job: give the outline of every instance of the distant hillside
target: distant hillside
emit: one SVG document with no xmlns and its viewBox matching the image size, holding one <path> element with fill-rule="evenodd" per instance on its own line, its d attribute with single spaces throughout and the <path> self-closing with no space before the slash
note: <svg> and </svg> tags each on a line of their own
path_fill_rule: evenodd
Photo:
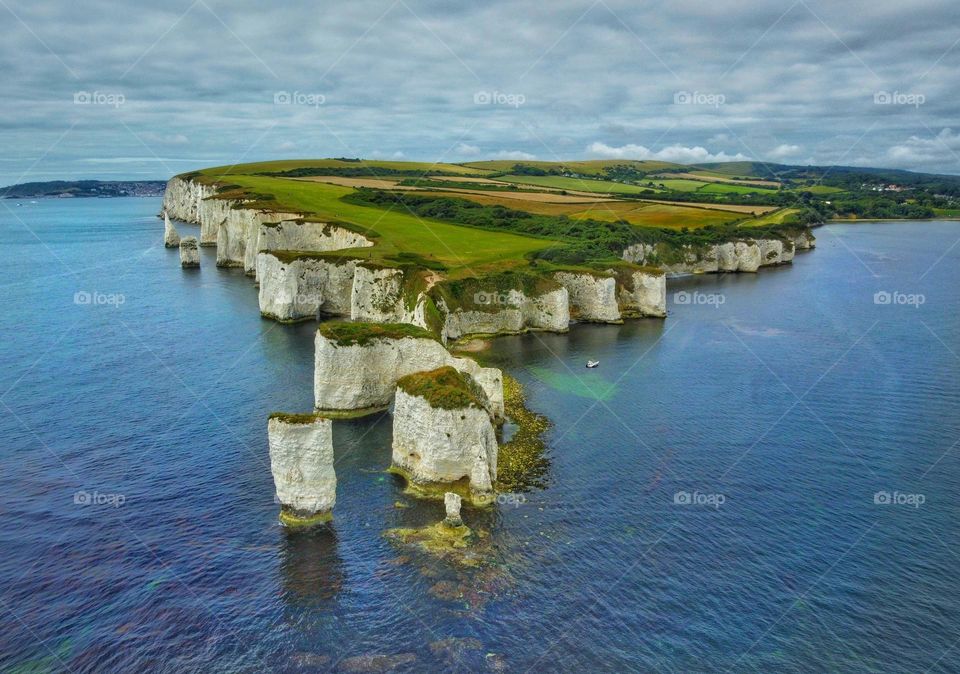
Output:
<svg viewBox="0 0 960 674">
<path fill-rule="evenodd" d="M 18 199 L 47 197 L 68 198 L 101 197 L 147 197 L 162 196 L 166 185 L 166 181 L 115 181 L 82 180 L 78 181 L 57 181 L 22 183 L 0 189 L 0 198 Z"/>
<path fill-rule="evenodd" d="M 960 176 L 917 172 L 899 169 L 849 166 L 809 166 L 744 161 L 740 162 L 707 163 L 692 165 L 685 168 L 692 169 L 703 169 L 713 173 L 734 176 L 753 176 L 774 180 L 817 180 L 825 184 L 851 185 L 858 182 L 871 183 L 887 182 L 913 186 L 920 185 L 931 185 L 956 187 L 960 186 Z"/>
</svg>

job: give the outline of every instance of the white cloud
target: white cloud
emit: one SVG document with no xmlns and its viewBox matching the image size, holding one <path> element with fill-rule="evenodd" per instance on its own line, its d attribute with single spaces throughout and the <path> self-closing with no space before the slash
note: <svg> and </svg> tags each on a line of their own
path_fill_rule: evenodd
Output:
<svg viewBox="0 0 960 674">
<path fill-rule="evenodd" d="M 947 164 L 951 164 L 955 166 L 960 159 L 960 133 L 955 133 L 949 128 L 943 128 L 936 136 L 922 137 L 917 135 L 911 136 L 904 142 L 890 147 L 885 154 L 885 160 L 899 166 L 913 167 L 932 166 Z"/>
<path fill-rule="evenodd" d="M 406 155 L 401 151 L 395 151 L 391 153 L 381 150 L 374 150 L 369 153 L 369 157 L 373 159 L 384 159 L 389 157 L 390 159 L 399 160 L 403 159 Z"/>
<path fill-rule="evenodd" d="M 455 154 L 463 156 L 475 156 L 480 154 L 481 150 L 478 146 L 465 143 L 459 143 L 454 149 Z"/>
<path fill-rule="evenodd" d="M 520 151 L 500 151 L 493 156 L 498 159 L 525 160 L 532 160 L 537 159 L 535 155 Z"/>
<path fill-rule="evenodd" d="M 767 153 L 767 156 L 772 159 L 783 159 L 795 156 L 802 152 L 802 148 L 798 145 L 784 144 L 780 144 L 772 150 Z"/>
<path fill-rule="evenodd" d="M 280 143 L 276 148 L 280 151 L 288 151 L 296 149 L 297 147 L 296 143 L 292 141 L 287 141 Z"/>
<path fill-rule="evenodd" d="M 733 161 L 749 160 L 749 158 L 740 153 L 730 155 L 724 152 L 711 153 L 702 146 L 689 147 L 676 144 L 664 148 L 658 151 L 654 151 L 644 146 L 635 144 L 628 144 L 621 146 L 610 146 L 601 142 L 593 142 L 586 149 L 588 154 L 605 158 L 618 158 L 642 160 L 655 160 L 687 164 L 694 163 Z"/>
</svg>

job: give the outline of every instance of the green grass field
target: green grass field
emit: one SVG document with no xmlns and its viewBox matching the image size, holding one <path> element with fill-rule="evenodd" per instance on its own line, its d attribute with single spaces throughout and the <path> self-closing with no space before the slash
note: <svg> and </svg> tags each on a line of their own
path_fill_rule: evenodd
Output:
<svg viewBox="0 0 960 674">
<path fill-rule="evenodd" d="M 794 192 L 802 192 L 806 191 L 815 194 L 833 194 L 843 192 L 844 190 L 840 188 L 818 184 L 812 184 L 810 185 L 806 185 L 795 187 L 790 190 Z"/>
<path fill-rule="evenodd" d="M 634 194 L 641 193 L 652 188 L 616 182 L 592 179 L 581 179 L 559 176 L 539 176 L 509 175 L 496 178 L 499 180 L 516 184 L 522 184 L 602 194 Z M 660 192 L 659 188 L 652 191 Z"/>
<path fill-rule="evenodd" d="M 651 180 L 657 187 L 661 186 L 669 190 L 684 192 L 695 192 L 710 184 L 705 182 L 688 179 L 676 178 L 667 179 L 659 178 L 652 178 Z"/>
<path fill-rule="evenodd" d="M 322 183 L 240 174 L 230 174 L 223 177 L 224 182 L 249 188 L 250 192 L 273 195 L 278 203 L 273 208 L 307 213 L 321 219 L 348 223 L 360 230 L 373 230 L 378 236 L 373 248 L 350 250 L 351 257 L 388 258 L 404 251 L 415 251 L 429 259 L 439 261 L 453 270 L 464 268 L 478 271 L 492 265 L 497 266 L 507 260 L 520 260 L 527 253 L 554 245 L 551 241 L 498 232 L 492 232 L 418 218 L 407 213 L 345 203 L 339 198 L 352 192 L 351 188 Z M 210 173 L 218 175 L 215 168 Z"/>
<path fill-rule="evenodd" d="M 744 185 L 713 182 L 715 183 L 706 183 L 697 192 L 712 194 L 760 194 L 776 192 L 776 188 L 771 188 L 752 185 Z"/>
<path fill-rule="evenodd" d="M 607 221 L 625 220 L 631 224 L 640 227 L 663 227 L 673 229 L 689 228 L 694 229 L 714 224 L 720 224 L 742 219 L 745 215 L 716 210 L 659 204 L 644 204 L 639 206 L 635 203 L 620 202 L 613 204 L 603 204 L 590 209 L 572 213 L 570 217 L 581 219 L 591 219 Z"/>
<path fill-rule="evenodd" d="M 773 224 L 780 224 L 790 217 L 799 213 L 799 209 L 793 208 L 782 208 L 753 219 L 748 220 L 740 225 L 744 227 L 755 227 Z"/>
</svg>

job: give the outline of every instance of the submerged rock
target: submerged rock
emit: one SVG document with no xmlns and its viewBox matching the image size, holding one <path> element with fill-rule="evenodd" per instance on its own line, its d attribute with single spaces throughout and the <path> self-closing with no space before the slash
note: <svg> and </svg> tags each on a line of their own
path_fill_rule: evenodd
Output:
<svg viewBox="0 0 960 674">
<path fill-rule="evenodd" d="M 180 241 L 180 237 L 176 229 L 171 222 L 168 214 L 164 210 L 164 247 L 171 248 L 179 247 Z"/>
<path fill-rule="evenodd" d="M 340 662 L 339 669 L 349 672 L 387 672 L 401 666 L 410 664 L 418 660 L 414 653 L 402 653 L 393 655 L 371 654 L 346 658 Z"/>
<path fill-rule="evenodd" d="M 429 643 L 429 648 L 433 656 L 443 661 L 449 666 L 470 671 L 476 671 L 474 667 L 483 663 L 478 661 L 482 656 L 483 645 L 480 640 L 472 637 L 449 637 Z"/>
<path fill-rule="evenodd" d="M 415 486 L 422 489 L 466 480 L 471 498 L 481 503 L 489 500 L 497 474 L 497 444 L 495 430 L 480 387 L 469 375 L 461 373 L 448 365 L 435 370 L 408 375 L 398 380 L 395 400 L 393 432 L 393 464 Z"/>
<path fill-rule="evenodd" d="M 198 242 L 196 238 L 191 236 L 180 240 L 179 246 L 181 265 L 184 268 L 191 268 L 200 267 L 200 260 Z"/>
<path fill-rule="evenodd" d="M 332 439 L 332 424 L 330 420 L 315 414 L 292 415 L 278 413 L 271 416 L 268 422 L 268 433 L 271 468 L 278 498 L 282 507 L 280 518 L 283 523 L 290 525 L 308 525 L 328 521 L 336 500 L 336 480 Z"/>
</svg>

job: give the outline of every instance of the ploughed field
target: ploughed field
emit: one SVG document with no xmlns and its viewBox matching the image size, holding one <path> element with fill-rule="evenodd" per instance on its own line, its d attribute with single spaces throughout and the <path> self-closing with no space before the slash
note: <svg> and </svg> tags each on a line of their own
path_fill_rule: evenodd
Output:
<svg viewBox="0 0 960 674">
<path fill-rule="evenodd" d="M 405 260 L 459 276 L 528 266 L 533 258 L 544 264 L 592 264 L 618 260 L 625 240 L 647 233 L 653 237 L 722 229 L 726 237 L 739 228 L 788 222 L 792 210 L 756 203 L 756 194 L 774 194 L 777 183 L 752 177 L 729 177 L 664 162 L 613 160 L 570 162 L 523 162 L 497 161 L 462 164 L 339 159 L 271 161 L 208 169 L 180 176 L 216 186 L 215 199 L 242 201 L 244 207 L 303 214 L 305 219 L 338 224 L 373 239 L 375 246 L 340 252 L 353 258 L 389 262 Z M 689 201 L 690 193 L 721 195 L 717 200 Z M 550 252 L 573 245 L 576 251 L 557 255 Z M 736 196 L 747 194 L 753 201 L 737 204 Z"/>
</svg>

